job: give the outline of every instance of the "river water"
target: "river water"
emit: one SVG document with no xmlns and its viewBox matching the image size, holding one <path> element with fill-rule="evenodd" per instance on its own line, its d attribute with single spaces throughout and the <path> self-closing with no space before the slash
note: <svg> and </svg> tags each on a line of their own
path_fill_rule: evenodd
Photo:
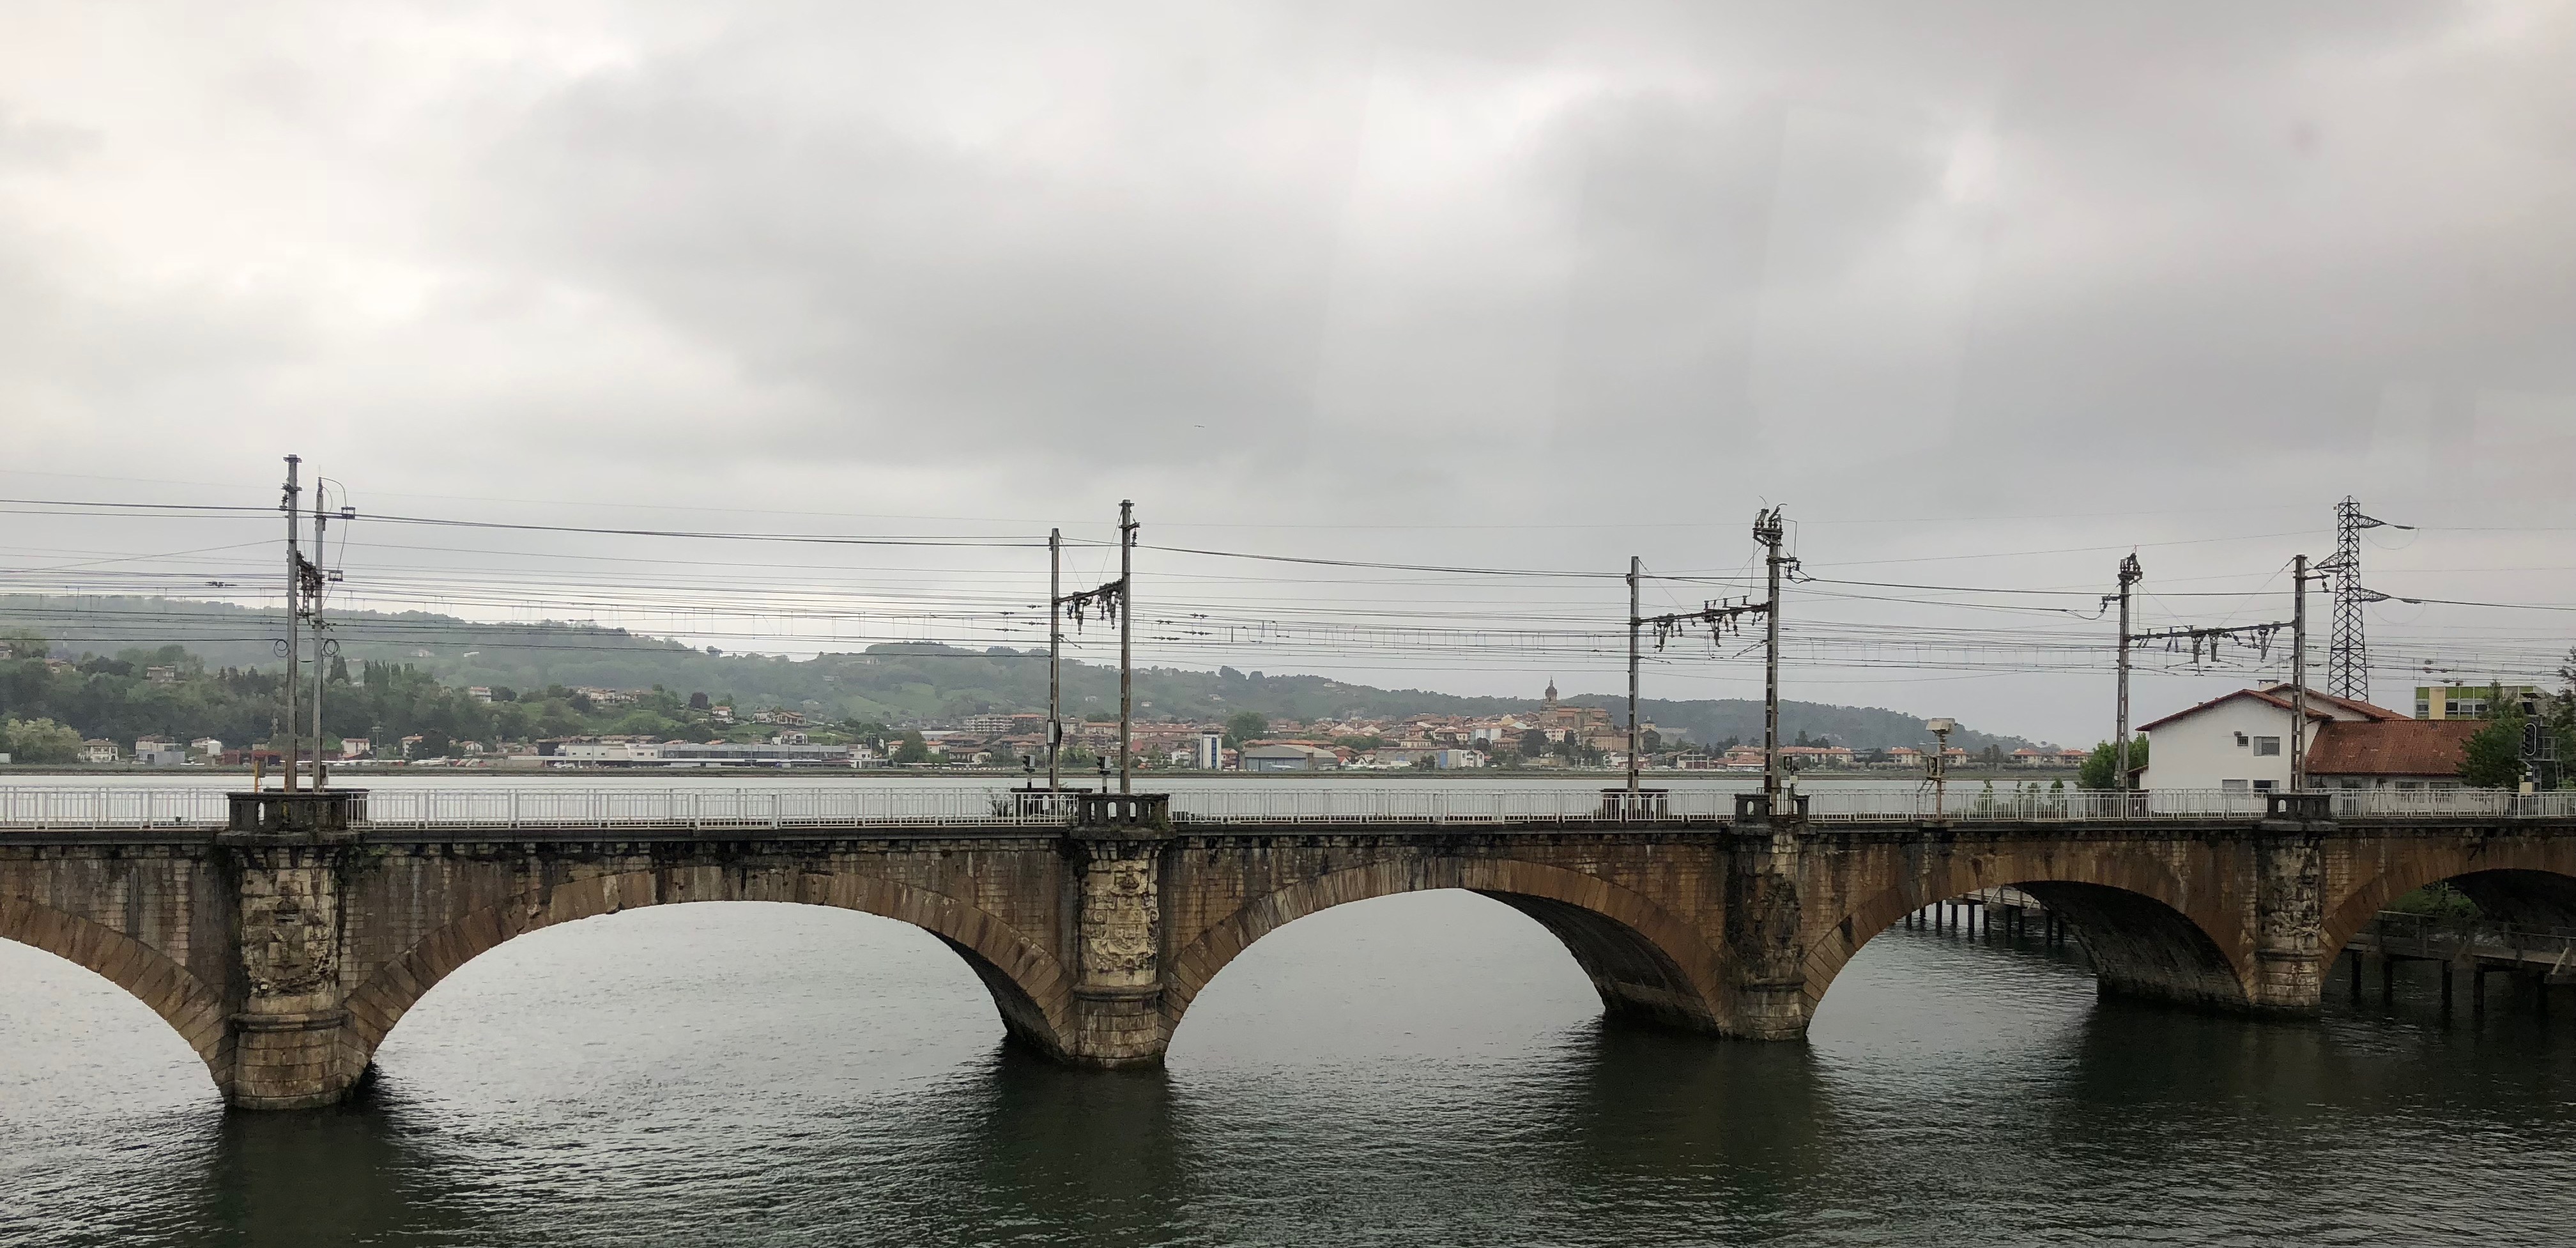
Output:
<svg viewBox="0 0 2576 1248">
<path fill-rule="evenodd" d="M 346 1110 L 228 1115 L 192 1054 L 143 1007 L 81 969 L 21 946 L 0 945 L 0 1242 L 50 1244 L 1488 1244 L 2563 1243 L 2576 1236 L 2576 1020 L 2505 1006 L 2442 1022 L 2422 986 L 2402 986 L 2397 1008 L 2336 1000 L 2316 1024 L 2256 1023 L 2097 1000 L 2079 956 L 1897 928 L 1872 941 L 1827 996 L 1807 1044 L 1722 1043 L 1601 1025 L 1590 987 L 1549 935 L 1511 910 L 1468 893 L 1436 893 L 1356 903 L 1290 925 L 1250 949 L 1199 998 L 1159 1073 L 1066 1071 L 1007 1049 L 989 999 L 964 965 L 927 935 L 874 916 L 804 907 L 716 903 L 642 910 L 541 931 L 477 959 L 429 994 L 382 1047 L 377 1081 Z"/>
<path fill-rule="evenodd" d="M 2394 1007 L 2335 993 L 2317 1022 L 2263 1023 L 2097 999 L 2080 953 L 1896 928 L 1871 941 L 1832 987 L 1805 1044 L 1734 1043 L 1602 1025 L 1589 983 L 1544 929 L 1494 901 L 1455 892 L 1385 898 L 1320 912 L 1256 943 L 1199 996 L 1160 1072 L 1065 1071 L 1006 1047 L 990 999 L 965 965 L 927 934 L 873 915 L 734 902 L 658 907 L 544 929 L 478 958 L 430 992 L 381 1047 L 376 1080 L 346 1109 L 295 1114 L 227 1114 L 195 1056 L 141 1004 L 71 963 L 0 941 L 0 1242 L 55 1245 L 1628 1244 L 2565 1243 L 2576 1240 L 2576 1007 L 2543 1018 L 2497 989 L 2485 1015 L 2439 1016 L 2429 982 L 2402 981 Z"/>
</svg>

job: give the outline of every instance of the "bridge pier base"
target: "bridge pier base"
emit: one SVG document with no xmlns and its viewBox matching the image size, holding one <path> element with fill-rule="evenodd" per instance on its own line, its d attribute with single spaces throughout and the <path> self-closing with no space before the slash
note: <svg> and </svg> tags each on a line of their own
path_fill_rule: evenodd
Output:
<svg viewBox="0 0 2576 1248">
<path fill-rule="evenodd" d="M 342 826 L 239 826 L 218 836 L 236 891 L 238 977 L 227 1025 L 232 1062 L 228 1081 L 218 1076 L 230 1104 L 247 1109 L 299 1109 L 331 1105 L 341 1100 L 360 1072 L 345 1037 L 348 1020 L 342 977 L 342 880 L 351 835 Z"/>
<path fill-rule="evenodd" d="M 1725 922 L 1725 949 L 1737 971 L 1733 1016 L 1719 1019 L 1722 1033 L 1745 1039 L 1796 1040 L 1804 1037 L 1810 1017 L 1806 968 L 1807 947 L 1801 887 L 1803 865 L 1803 800 L 1774 812 L 1767 794 L 1738 794 L 1737 821 L 1729 835 Z"/>
<path fill-rule="evenodd" d="M 1161 987 L 1134 989 L 1086 986 L 1073 990 L 1074 1026 L 1069 1049 L 1060 1056 L 1071 1064 L 1103 1068 L 1148 1067 L 1161 1063 L 1168 1046 L 1171 1028 L 1163 1013 Z"/>
<path fill-rule="evenodd" d="M 1173 1028 L 1164 1010 L 1162 860 L 1169 834 L 1167 817 L 1160 828 L 1146 820 L 1080 829 L 1071 843 L 1080 863 L 1076 981 L 1070 995 L 1072 1016 L 1062 1057 L 1076 1064 L 1101 1067 L 1151 1066 L 1161 1063 Z"/>
<path fill-rule="evenodd" d="M 2256 857 L 2253 976 L 2247 986 L 2248 1004 L 2260 1013 L 2313 1014 L 2321 1007 L 2327 968 L 2321 960 L 2324 915 L 2323 886 L 2323 843 L 2334 824 L 2322 820 L 2273 818 L 2261 825 L 2267 835 Z"/>
</svg>

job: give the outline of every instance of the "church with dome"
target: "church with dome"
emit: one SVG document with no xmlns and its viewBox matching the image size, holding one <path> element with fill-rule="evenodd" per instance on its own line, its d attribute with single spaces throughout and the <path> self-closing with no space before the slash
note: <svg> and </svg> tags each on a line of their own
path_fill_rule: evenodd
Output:
<svg viewBox="0 0 2576 1248">
<path fill-rule="evenodd" d="M 1610 713 L 1604 708 L 1564 704 L 1560 701 L 1559 692 L 1551 677 L 1544 691 L 1542 705 L 1535 717 L 1534 726 L 1543 730 L 1551 741 L 1558 740 L 1569 733 L 1586 742 L 1614 731 Z M 1623 734 L 1625 728 L 1614 729 Z"/>
</svg>

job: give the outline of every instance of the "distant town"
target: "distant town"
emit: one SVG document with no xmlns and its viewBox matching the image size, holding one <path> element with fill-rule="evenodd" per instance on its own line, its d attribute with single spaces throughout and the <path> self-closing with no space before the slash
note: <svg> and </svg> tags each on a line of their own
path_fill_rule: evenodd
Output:
<svg viewBox="0 0 2576 1248">
<path fill-rule="evenodd" d="M 705 737 L 619 731 L 469 738 L 439 732 L 328 736 L 324 756 L 334 768 L 582 769 L 794 767 L 1043 770 L 1048 752 L 1045 714 L 1000 711 L 895 725 L 826 721 L 783 706 L 742 707 L 698 693 L 681 698 L 665 690 L 582 686 L 546 690 L 527 698 L 513 690 L 479 685 L 462 688 L 462 699 L 481 707 L 556 704 L 586 717 L 617 717 L 628 711 L 657 713 L 707 730 Z M 1130 727 L 1135 767 L 1145 770 L 1262 772 L 1624 769 L 1628 763 L 1629 733 L 1605 708 L 1562 701 L 1551 682 L 1536 709 L 1522 713 L 1275 720 L 1242 711 L 1219 723 L 1143 719 Z M 274 767 L 283 755 L 263 741 L 233 742 L 213 736 L 140 735 L 126 741 L 78 736 L 58 723 L 11 720 L 20 755 L 0 762 L 107 767 Z M 1663 770 L 1760 772 L 1765 758 L 1759 742 L 1670 740 L 1650 722 L 1640 726 L 1641 767 Z M 1805 738 L 1781 747 L 1785 763 L 1798 770 L 1920 772 L 1926 751 L 1904 746 L 1863 749 Z M 1077 771 L 1114 764 L 1119 725 L 1115 719 L 1067 719 L 1057 766 Z M 176 685 L 196 677 L 180 663 L 142 665 L 49 658 L 37 661 L 58 677 L 138 676 L 145 685 Z M 2016 768 L 2077 768 L 2089 751 L 2044 747 L 1947 751 L 1954 761 Z M 351 689 L 402 683 L 407 670 L 372 664 Z M 218 671 L 203 679 L 256 684 L 256 676 Z"/>
<path fill-rule="evenodd" d="M 1016 709 L 874 719 L 833 715 L 818 701 L 591 685 L 449 685 L 406 662 L 366 661 L 331 666 L 321 756 L 331 770 L 452 769 L 587 770 L 865 768 L 1042 774 L 1049 766 L 1047 715 Z M 2417 687 L 2411 713 L 2277 684 L 2245 688 L 2141 725 L 2127 757 L 2129 787 L 2258 791 L 2293 786 L 2293 754 L 2303 748 L 2310 781 L 2332 787 L 2560 784 L 2557 732 L 2575 699 L 2528 685 Z M 0 766 L 98 768 L 278 768 L 279 677 L 256 669 L 212 668 L 180 646 L 68 657 L 24 632 L 0 638 Z M 1324 715 L 1302 719 L 1238 709 L 1220 717 L 1144 709 L 1130 726 L 1131 766 L 1140 771 L 1216 773 L 1589 772 L 1625 770 L 1631 743 L 1624 716 L 1596 700 L 1564 700 L 1551 680 L 1537 701 L 1502 710 Z M 2078 748 L 1985 741 L 1945 750 L 1947 773 L 2051 779 L 2090 789 L 2120 786 L 2119 758 L 2109 742 Z M 1859 746 L 1797 730 L 1780 745 L 1781 764 L 1793 772 L 1896 779 L 1924 776 L 1931 744 Z M 1696 739 L 1645 721 L 1636 732 L 1640 771 L 1759 774 L 1766 762 L 1759 738 Z M 1096 713 L 1066 719 L 1054 765 L 1068 777 L 1116 767 L 1119 722 Z M 2479 744 L 2480 728 L 2501 721 L 2534 726 L 2522 737 Z M 121 738 L 94 730 L 121 720 L 196 731 L 139 731 Z M 856 656 L 841 671 L 869 671 L 877 656 Z M 2311 727 L 2296 743 L 2289 724 L 2302 712 Z"/>
</svg>

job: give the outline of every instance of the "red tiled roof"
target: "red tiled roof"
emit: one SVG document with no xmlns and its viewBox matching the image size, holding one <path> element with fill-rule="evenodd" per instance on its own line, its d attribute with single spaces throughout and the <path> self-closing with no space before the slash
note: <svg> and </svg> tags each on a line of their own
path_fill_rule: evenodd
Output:
<svg viewBox="0 0 2576 1248">
<path fill-rule="evenodd" d="M 2292 709 L 2292 704 L 2288 699 L 2274 696 L 2262 690 L 2241 689 L 2220 696 L 2139 726 L 2135 731 L 2148 732 L 2188 716 L 2238 698 L 2250 698 L 2286 710 Z M 2326 713 L 2311 706 L 2309 713 L 2312 718 L 2332 718 Z"/>
<path fill-rule="evenodd" d="M 2259 689 L 2239 689 L 2137 727 L 2136 732 L 2147 732 L 2187 716 L 2237 698 L 2252 698 L 2286 711 L 2294 709 L 2294 687 L 2286 683 Z M 2333 720 L 2332 716 L 2320 707 L 2326 705 L 2340 706 L 2373 722 L 2399 721 L 2407 718 L 2394 711 L 2366 703 L 2325 694 L 2311 687 L 2308 692 L 2308 715 L 2311 720 Z"/>
<path fill-rule="evenodd" d="M 2307 768 L 2311 775 L 2380 775 L 2422 777 L 2450 777 L 2458 775 L 2468 738 L 2485 725 L 2480 721 L 2458 720 L 2424 721 L 2401 719 L 2376 722 L 2335 722 L 2319 728 L 2308 753 Z"/>
<path fill-rule="evenodd" d="M 2409 718 L 2400 712 L 2361 701 L 2328 694 L 2311 687 L 2308 692 L 2311 707 L 2322 702 L 2343 707 L 2372 721 L 2389 721 Z M 2281 682 L 2262 691 L 2287 704 L 2295 691 L 2295 685 Z"/>
</svg>

